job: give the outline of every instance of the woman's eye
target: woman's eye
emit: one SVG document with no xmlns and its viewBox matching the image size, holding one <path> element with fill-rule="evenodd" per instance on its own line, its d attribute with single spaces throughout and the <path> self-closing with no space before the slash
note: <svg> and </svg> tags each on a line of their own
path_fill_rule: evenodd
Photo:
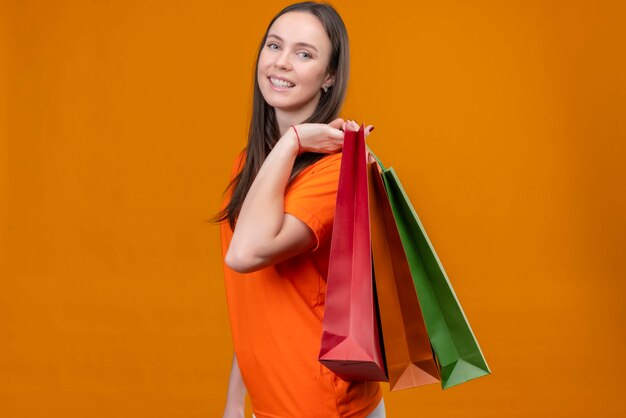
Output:
<svg viewBox="0 0 626 418">
<path fill-rule="evenodd" d="M 271 47 L 273 46 L 277 46 L 278 48 L 277 44 L 273 43 L 270 43 L 266 45 L 268 48 L 273 49 L 275 49 Z M 312 55 L 307 52 L 304 52 L 303 50 L 302 54 L 305 54 L 308 59 L 312 58 Z"/>
</svg>

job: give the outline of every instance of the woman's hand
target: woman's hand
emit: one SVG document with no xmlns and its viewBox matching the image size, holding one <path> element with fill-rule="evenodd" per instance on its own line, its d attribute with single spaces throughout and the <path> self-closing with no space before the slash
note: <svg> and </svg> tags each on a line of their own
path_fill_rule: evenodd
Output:
<svg viewBox="0 0 626 418">
<path fill-rule="evenodd" d="M 244 418 L 244 413 L 245 409 L 244 406 L 241 406 L 236 408 L 227 406 L 223 414 L 223 418 Z"/>
<path fill-rule="evenodd" d="M 338 118 L 328 124 L 318 123 L 306 123 L 295 125 L 300 140 L 300 144 L 304 152 L 308 152 L 325 153 L 330 154 L 339 152 L 343 148 L 344 132 L 348 130 L 357 132 L 360 126 L 353 120 L 344 121 L 343 119 Z M 365 137 L 368 136 L 373 127 L 371 124 L 365 130 Z"/>
<path fill-rule="evenodd" d="M 344 133 L 347 130 L 354 131 L 358 131 L 360 127 L 360 126 L 356 121 L 352 120 L 348 120 L 343 123 L 343 129 Z M 370 134 L 374 127 L 373 125 L 367 125 L 365 128 L 365 139 Z"/>
<path fill-rule="evenodd" d="M 238 364 L 237 358 L 235 353 L 233 353 L 233 357 L 230 376 L 229 378 L 227 394 L 227 402 L 223 414 L 223 418 L 244 418 L 246 388 Z"/>
</svg>

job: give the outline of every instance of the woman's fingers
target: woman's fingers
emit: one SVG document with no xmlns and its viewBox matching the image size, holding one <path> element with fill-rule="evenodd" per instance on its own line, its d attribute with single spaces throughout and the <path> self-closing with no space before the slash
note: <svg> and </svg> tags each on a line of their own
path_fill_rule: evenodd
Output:
<svg viewBox="0 0 626 418">
<path fill-rule="evenodd" d="M 348 119 L 344 120 L 344 119 L 339 118 L 329 124 L 329 125 L 339 130 L 342 139 L 347 130 L 353 131 L 357 131 L 360 129 L 360 125 L 354 120 Z M 366 138 L 374 128 L 374 125 L 367 125 L 364 129 Z M 333 134 L 330 136 L 334 138 L 337 137 Z"/>
<path fill-rule="evenodd" d="M 347 120 L 346 123 L 353 129 L 358 131 L 360 127 L 360 126 L 356 121 L 352 120 Z M 372 129 L 373 131 L 374 126 L 372 125 L 368 125 L 365 127 L 365 131 L 367 132 L 371 132 Z"/>
<path fill-rule="evenodd" d="M 330 126 L 336 129 L 341 129 L 345 121 L 341 118 L 338 118 L 329 123 Z"/>
<path fill-rule="evenodd" d="M 346 120 L 345 123 L 344 132 L 346 129 L 352 131 L 357 131 L 359 130 L 359 126 L 355 121 L 351 120 Z"/>
</svg>

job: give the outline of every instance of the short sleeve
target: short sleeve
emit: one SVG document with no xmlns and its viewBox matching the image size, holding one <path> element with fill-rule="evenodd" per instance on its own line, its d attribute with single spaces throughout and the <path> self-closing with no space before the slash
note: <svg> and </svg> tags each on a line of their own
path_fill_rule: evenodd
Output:
<svg viewBox="0 0 626 418">
<path fill-rule="evenodd" d="M 286 189 L 284 201 L 284 212 L 293 215 L 306 224 L 314 232 L 316 239 L 316 243 L 312 251 L 317 250 L 320 246 L 330 235 L 332 231 L 341 161 L 341 153 L 336 153 L 323 158 L 300 173 Z"/>
</svg>

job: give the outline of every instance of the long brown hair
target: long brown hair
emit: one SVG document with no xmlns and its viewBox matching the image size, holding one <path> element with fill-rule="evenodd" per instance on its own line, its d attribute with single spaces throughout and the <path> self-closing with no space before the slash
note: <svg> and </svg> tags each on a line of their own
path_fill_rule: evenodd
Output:
<svg viewBox="0 0 626 418">
<path fill-rule="evenodd" d="M 306 1 L 293 4 L 284 8 L 270 21 L 258 49 L 254 71 L 253 106 L 247 145 L 245 149 L 246 157 L 243 169 L 228 185 L 225 192 L 232 188 L 233 192 L 227 206 L 213 217 L 209 222 L 220 222 L 228 219 L 230 227 L 234 229 L 235 222 L 245 198 L 261 166 L 279 138 L 280 133 L 274 110 L 264 99 L 259 87 L 257 74 L 259 57 L 265 44 L 269 29 L 277 18 L 286 13 L 296 11 L 311 13 L 320 20 L 330 40 L 332 48 L 327 73 L 335 73 L 334 82 L 327 92 L 322 94 L 316 109 L 310 117 L 299 123 L 329 123 L 337 118 L 345 97 L 349 76 L 349 43 L 347 31 L 343 21 L 331 4 Z M 303 153 L 295 159 L 288 185 L 302 170 L 329 154 L 317 153 Z"/>
</svg>

